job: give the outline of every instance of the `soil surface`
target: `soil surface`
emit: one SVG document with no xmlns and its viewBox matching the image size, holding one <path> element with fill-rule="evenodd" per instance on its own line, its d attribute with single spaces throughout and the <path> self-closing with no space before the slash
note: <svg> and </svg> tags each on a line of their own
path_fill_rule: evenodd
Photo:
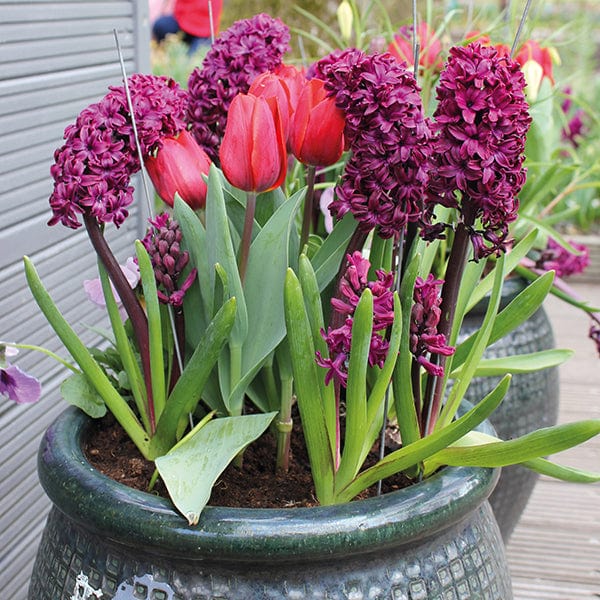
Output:
<svg viewBox="0 0 600 600">
<path fill-rule="evenodd" d="M 289 469 L 287 473 L 275 473 L 276 444 L 273 436 L 269 432 L 247 448 L 244 454 L 242 468 L 230 465 L 223 473 L 214 486 L 209 504 L 215 506 L 267 508 L 279 508 L 317 505 L 307 454 L 301 431 L 296 417 L 292 439 Z M 120 426 L 110 414 L 96 421 L 84 446 L 84 453 L 91 465 L 114 480 L 136 489 L 146 491 L 155 469 L 154 463 L 145 460 Z M 382 487 L 383 494 L 410 485 L 400 474 L 384 481 Z M 152 492 L 168 498 L 166 488 L 159 478 Z M 360 498 L 376 495 L 376 486 L 362 493 Z M 377 450 L 375 447 L 366 464 L 376 462 Z M 394 447 L 393 435 L 389 435 L 390 443 Z"/>
</svg>

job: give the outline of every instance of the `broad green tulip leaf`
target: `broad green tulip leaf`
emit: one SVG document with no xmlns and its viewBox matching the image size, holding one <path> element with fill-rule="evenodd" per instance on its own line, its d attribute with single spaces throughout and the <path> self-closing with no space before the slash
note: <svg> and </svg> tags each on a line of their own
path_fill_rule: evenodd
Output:
<svg viewBox="0 0 600 600">
<path fill-rule="evenodd" d="M 455 444 L 442 450 L 430 459 L 436 465 L 492 467 L 501 467 L 520 463 L 560 452 L 578 445 L 600 434 L 600 419 L 595 419 L 563 424 L 537 430 L 518 438 L 505 441 L 474 431 L 469 433 Z"/>
<path fill-rule="evenodd" d="M 236 303 L 235 298 L 231 298 L 222 307 L 211 322 L 172 390 L 164 411 L 157 425 L 157 429 L 150 446 L 153 457 L 166 453 L 176 442 L 181 433 L 178 428 L 183 417 L 194 411 L 213 368 L 228 337 L 235 319 Z"/>
<path fill-rule="evenodd" d="M 505 336 L 532 316 L 539 308 L 551 288 L 553 280 L 553 272 L 548 272 L 534 281 L 524 289 L 501 311 L 497 314 L 487 343 L 490 345 Z M 475 341 L 476 333 L 468 337 L 457 348 L 451 364 L 457 366 L 463 364 Z"/>
<path fill-rule="evenodd" d="M 61 393 L 64 399 L 70 404 L 79 408 L 92 418 L 101 418 L 106 414 L 107 410 L 105 403 L 83 373 L 76 373 L 72 375 L 61 384 Z"/>
<path fill-rule="evenodd" d="M 319 373 L 315 358 L 315 349 L 312 338 L 309 319 L 306 310 L 300 283 L 293 271 L 288 269 L 285 284 L 284 295 L 285 318 L 288 334 L 289 347 L 292 363 L 297 399 L 317 497 L 321 504 L 330 504 L 333 499 L 334 460 L 332 451 L 333 443 L 330 437 L 326 421 L 323 403 L 320 391 L 319 377 L 323 377 L 323 372 Z"/>
<path fill-rule="evenodd" d="M 248 322 L 247 334 L 240 349 L 240 356 L 231 355 L 233 373 L 238 359 L 241 366 L 239 378 L 233 380 L 234 385 L 227 403 L 231 413 L 236 414 L 240 409 L 246 387 L 259 370 L 270 353 L 278 346 L 285 334 L 285 327 L 282 290 L 288 265 L 288 252 L 290 235 L 295 225 L 295 216 L 304 192 L 300 191 L 284 203 L 264 226 L 251 245 L 247 266 L 244 292 Z"/>
<path fill-rule="evenodd" d="M 190 525 L 196 525 L 203 509 L 207 503 L 214 483 L 232 460 L 249 444 L 260 436 L 268 427 L 276 413 L 271 413 L 219 418 L 210 421 L 186 438 L 167 454 L 156 459 L 155 464 L 167 488 L 174 505 L 186 518 Z"/>
<path fill-rule="evenodd" d="M 227 274 L 228 287 L 231 296 L 236 298 L 237 305 L 236 319 L 231 334 L 231 343 L 241 345 L 246 338 L 248 330 L 248 318 L 245 297 L 239 274 L 235 250 L 231 236 L 228 216 L 226 211 L 223 190 L 221 186 L 222 178 L 216 166 L 212 165 L 210 169 L 206 206 L 206 255 L 200 259 L 207 262 L 210 268 L 206 285 L 211 289 L 211 297 L 213 293 L 216 274 L 214 267 L 218 262 Z M 212 296 L 208 306 L 213 307 Z"/>
<path fill-rule="evenodd" d="M 162 322 L 160 312 L 160 306 L 157 293 L 156 279 L 149 255 L 142 243 L 138 240 L 135 244 L 141 280 L 145 298 L 148 327 L 151 381 L 154 412 L 157 421 L 159 419 L 165 404 L 166 396 L 165 367 L 163 349 Z"/>
<path fill-rule="evenodd" d="M 186 316 L 186 338 L 194 348 L 212 316 L 213 302 L 212 294 L 214 290 L 205 283 L 211 280 L 211 271 L 213 267 L 207 259 L 207 251 L 206 232 L 198 216 L 191 207 L 176 194 L 174 202 L 174 215 L 181 228 L 182 236 L 181 248 L 187 250 L 190 258 L 190 266 L 197 269 L 197 279 L 188 290 L 184 298 L 184 308 Z M 186 307 L 193 307 L 193 310 L 185 310 Z"/>
<path fill-rule="evenodd" d="M 336 223 L 333 230 L 324 241 L 311 260 L 317 279 L 320 291 L 322 291 L 335 277 L 345 256 L 349 241 L 357 227 L 357 223 L 351 213 L 347 213 L 341 220 Z"/>
<path fill-rule="evenodd" d="M 87 348 L 67 322 L 62 315 L 45 288 L 31 260 L 24 256 L 24 268 L 28 284 L 33 296 L 44 315 L 66 348 L 102 398 L 111 412 L 143 455 L 147 457 L 148 445 L 147 435 L 136 416 L 126 401 L 113 386 L 108 378 L 94 359 Z"/>
<path fill-rule="evenodd" d="M 439 429 L 433 433 L 389 454 L 373 466 L 360 473 L 351 483 L 340 489 L 336 489 L 335 500 L 339 503 L 349 501 L 361 492 L 377 482 L 396 473 L 410 469 L 452 444 L 480 425 L 499 405 L 508 389 L 511 376 L 507 375 L 499 383 L 493 391 L 489 394 L 478 404 L 462 416 L 448 425 Z"/>
<path fill-rule="evenodd" d="M 482 359 L 479 363 L 475 371 L 474 377 L 492 377 L 506 374 L 529 373 L 557 366 L 561 364 L 573 356 L 574 352 L 566 349 L 551 349 L 533 353 L 529 353 L 491 359 Z M 463 366 L 450 373 L 450 378 L 460 378 Z"/>
</svg>

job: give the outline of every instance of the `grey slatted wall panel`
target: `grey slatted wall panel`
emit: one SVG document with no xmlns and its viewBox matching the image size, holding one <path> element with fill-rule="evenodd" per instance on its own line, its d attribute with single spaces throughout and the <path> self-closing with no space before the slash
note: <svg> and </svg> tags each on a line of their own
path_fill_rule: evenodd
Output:
<svg viewBox="0 0 600 600">
<path fill-rule="evenodd" d="M 35 306 L 25 282 L 21 260 L 24 253 L 31 257 L 64 316 L 82 335 L 84 341 L 91 342 L 95 337 L 87 327 L 104 324 L 103 315 L 87 302 L 82 293 L 82 280 L 95 276 L 95 261 L 85 232 L 68 230 L 60 225 L 50 228 L 46 225 L 50 215 L 48 200 L 52 185 L 49 173 L 54 149 L 61 144 L 63 130 L 87 104 L 97 101 L 107 90 L 108 85 L 119 84 L 121 80 L 113 33 L 117 28 L 128 72 L 149 72 L 149 33 L 147 0 L 115 0 L 74 2 L 49 0 L 0 1 L 0 215 L 0 339 L 38 344 L 64 355 L 59 342 Z M 44 391 L 43 399 L 36 406 L 22 407 L 0 399 L 0 599 L 5 600 L 24 600 L 35 552 L 49 504 L 38 482 L 36 472 L 36 456 L 40 438 L 45 428 L 64 407 L 58 391 L 65 373 L 57 364 L 40 354 L 21 352 L 16 363 L 41 379 Z M 145 228 L 145 212 L 138 201 L 122 228 L 108 234 L 118 259 L 124 261 L 131 253 L 131 243 Z"/>
</svg>

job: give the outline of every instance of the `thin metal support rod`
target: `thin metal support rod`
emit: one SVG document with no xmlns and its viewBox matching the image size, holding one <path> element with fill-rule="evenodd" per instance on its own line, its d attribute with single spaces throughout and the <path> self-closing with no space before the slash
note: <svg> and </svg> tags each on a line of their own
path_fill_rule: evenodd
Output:
<svg viewBox="0 0 600 600">
<path fill-rule="evenodd" d="M 118 35 L 117 30 L 113 29 L 114 36 L 120 63 L 126 97 L 131 119 L 138 158 L 140 165 L 142 183 L 150 217 L 152 217 L 154 212 L 152 206 L 151 198 L 145 174 L 143 155 L 139 139 L 137 127 L 132 100 L 123 56 Z"/>
<path fill-rule="evenodd" d="M 524 8 L 514 40 L 511 48 L 510 57 L 513 58 L 515 52 L 518 45 L 519 40 L 521 36 L 523 28 L 527 18 L 532 1 L 533 0 L 527 0 L 526 4 Z"/>
</svg>

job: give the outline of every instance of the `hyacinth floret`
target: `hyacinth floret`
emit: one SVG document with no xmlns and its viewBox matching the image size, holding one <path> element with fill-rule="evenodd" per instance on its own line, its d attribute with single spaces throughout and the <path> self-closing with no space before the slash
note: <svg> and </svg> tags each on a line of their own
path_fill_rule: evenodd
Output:
<svg viewBox="0 0 600 600">
<path fill-rule="evenodd" d="M 500 56 L 495 48 L 474 42 L 465 47 L 455 47 L 450 50 L 450 55 L 437 87 L 438 105 L 434 114 L 436 134 L 428 195 L 428 210 L 433 212 L 436 204 L 459 208 L 464 223 L 469 227 L 476 258 L 504 251 L 507 247 L 508 225 L 517 218 L 518 202 L 517 195 L 525 182 L 526 172 L 523 167 L 525 139 L 531 121 L 524 93 L 525 80 L 518 63 L 505 56 Z"/>
<path fill-rule="evenodd" d="M 274 69 L 282 64 L 284 54 L 289 51 L 290 30 L 280 19 L 261 13 L 249 19 L 237 21 L 214 41 L 204 60 L 201 68 L 196 68 L 190 75 L 188 82 L 190 98 L 188 119 L 197 142 L 209 155 L 214 162 L 218 161 L 218 151 L 225 128 L 228 109 L 234 97 L 240 93 L 247 93 L 253 80 L 260 74 Z"/>
<path fill-rule="evenodd" d="M 536 268 L 547 271 L 554 270 L 557 277 L 564 277 L 581 273 L 590 265 L 590 256 L 589 249 L 583 244 L 571 241 L 568 243 L 579 253 L 574 253 L 565 248 L 552 238 L 549 238 L 546 249 L 542 251 L 535 264 Z"/>
<path fill-rule="evenodd" d="M 150 221 L 151 226 L 142 242 L 150 257 L 158 287 L 157 292 L 159 300 L 165 304 L 170 304 L 177 308 L 182 306 L 185 293 L 196 279 L 197 269 L 191 270 L 180 286 L 179 281 L 189 261 L 189 252 L 181 250 L 182 233 L 178 222 L 167 213 L 162 213 Z"/>
<path fill-rule="evenodd" d="M 133 201 L 133 188 L 129 184 L 131 176 L 140 169 L 133 127 L 131 120 L 124 86 L 112 87 L 102 100 L 87 107 L 80 113 L 76 121 L 65 129 L 65 144 L 55 152 L 51 173 L 54 180 L 54 189 L 49 201 L 53 212 L 49 225 L 59 223 L 74 229 L 80 226 L 78 215 L 85 213 L 92 215 L 101 223 L 113 222 L 118 228 L 129 214 L 127 208 Z M 160 149 L 162 137 L 175 135 L 184 128 L 188 94 L 172 79 L 149 75 L 133 74 L 128 81 L 142 153 L 148 155 Z"/>
<path fill-rule="evenodd" d="M 363 258 L 360 252 L 356 251 L 351 255 L 347 255 L 347 267 L 339 286 L 340 297 L 331 299 L 331 305 L 336 312 L 344 317 L 344 323 L 339 327 L 333 328 L 329 327 L 327 333 L 322 329 L 321 334 L 328 346 L 329 358 L 323 357 L 320 352 L 316 352 L 317 365 L 327 369 L 324 383 L 328 384 L 333 379 L 342 386 L 346 387 L 348 362 L 351 346 L 353 316 L 363 291 L 368 287 L 373 295 L 373 324 L 368 361 L 370 365 L 382 367 L 387 356 L 389 344 L 382 333 L 394 320 L 393 303 L 393 274 L 380 270 L 376 270 L 376 281 L 367 281 L 370 263 L 367 259 Z"/>
<path fill-rule="evenodd" d="M 394 237 L 410 222 L 419 222 L 423 211 L 422 200 L 428 179 L 427 164 L 429 159 L 431 134 L 428 122 L 423 113 L 419 89 L 413 74 L 389 54 L 368 55 L 356 49 L 335 52 L 318 62 L 313 74 L 326 82 L 326 89 L 336 98 L 336 105 L 344 111 L 346 116 L 346 137 L 349 141 L 352 153 L 346 165 L 342 179 L 336 190 L 337 197 L 330 206 L 331 213 L 338 219 L 348 212 L 352 213 L 364 232 L 377 227 L 380 236 L 386 238 Z"/>
<path fill-rule="evenodd" d="M 410 349 L 416 360 L 430 375 L 441 377 L 444 373 L 443 368 L 430 360 L 432 354 L 448 356 L 454 353 L 455 348 L 447 345 L 446 336 L 438 333 L 437 329 L 441 316 L 440 303 L 441 305 L 440 289 L 444 282 L 436 279 L 431 272 L 425 280 L 417 276 L 413 296 L 414 301 L 411 312 L 410 333 Z"/>
</svg>

